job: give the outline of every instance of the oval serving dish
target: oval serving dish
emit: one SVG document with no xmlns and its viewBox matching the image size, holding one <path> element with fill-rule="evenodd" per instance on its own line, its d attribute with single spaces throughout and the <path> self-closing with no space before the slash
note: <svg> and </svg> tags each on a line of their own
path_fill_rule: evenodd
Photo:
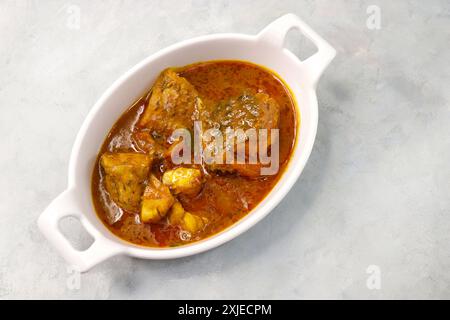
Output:
<svg viewBox="0 0 450 320">
<path fill-rule="evenodd" d="M 83 272 L 102 261 L 112 256 L 122 254 L 145 259 L 166 259 L 182 257 L 200 253 L 218 246 L 234 238 L 254 225 L 268 214 L 285 196 L 299 177 L 307 161 L 312 149 L 316 134 L 318 119 L 318 107 L 315 89 L 320 76 L 335 55 L 335 50 L 308 26 L 293 14 L 287 14 L 274 21 L 256 35 L 230 34 L 217 34 L 200 37 L 178 43 L 151 55 L 119 78 L 101 97 L 89 113 L 78 134 L 70 158 L 68 187 L 46 209 L 39 218 L 38 223 L 40 230 L 65 259 L 68 263 Z M 97 155 L 107 133 L 124 111 L 124 106 L 128 106 L 148 90 L 161 70 L 173 66 L 188 65 L 199 61 L 234 60 L 248 61 L 265 67 L 277 73 L 290 88 L 297 103 L 301 123 L 287 168 L 273 189 L 250 213 L 230 227 L 210 237 L 197 242 L 177 247 L 159 248 L 143 247 L 124 241 L 112 234 L 98 218 L 91 200 L 91 176 Z M 59 221 L 66 216 L 76 217 L 94 238 L 94 242 L 88 249 L 81 251 L 76 250 L 59 230 Z M 287 32 L 292 29 L 298 29 L 317 46 L 318 52 L 302 61 L 283 46 Z"/>
</svg>

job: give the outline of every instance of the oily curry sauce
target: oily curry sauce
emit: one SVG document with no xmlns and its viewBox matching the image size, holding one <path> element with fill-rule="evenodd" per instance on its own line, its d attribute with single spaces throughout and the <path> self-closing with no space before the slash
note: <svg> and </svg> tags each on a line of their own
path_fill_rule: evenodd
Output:
<svg viewBox="0 0 450 320">
<path fill-rule="evenodd" d="M 135 244 L 151 247 L 169 247 L 183 245 L 206 238 L 219 232 L 232 225 L 251 211 L 270 192 L 281 176 L 289 160 L 294 145 L 298 122 L 297 114 L 294 100 L 288 88 L 278 76 L 266 69 L 248 62 L 236 61 L 210 61 L 172 69 L 174 73 L 165 80 L 155 83 L 153 88 L 136 102 L 120 117 L 107 136 L 99 153 L 92 177 L 92 194 L 94 205 L 98 215 L 110 231 L 122 239 Z M 212 113 L 220 105 L 233 109 L 237 97 L 257 97 L 277 107 L 276 116 L 279 132 L 279 169 L 277 174 L 262 176 L 248 176 L 245 170 L 216 170 L 211 167 L 195 164 L 187 165 L 202 173 L 200 191 L 190 192 L 173 192 L 167 195 L 171 200 L 163 205 L 157 201 L 158 210 L 150 212 L 157 212 L 160 216 L 155 220 L 153 216 L 147 222 L 143 221 L 144 216 L 131 206 L 123 206 L 124 201 L 135 198 L 136 192 L 143 193 L 141 207 L 143 209 L 148 186 L 152 184 L 158 188 L 165 180 L 164 173 L 186 165 L 175 165 L 165 155 L 170 147 L 170 142 L 164 134 L 164 129 L 160 125 L 169 115 L 165 114 L 160 118 L 148 116 L 150 120 L 143 125 L 146 112 L 155 105 L 153 112 L 160 110 L 162 103 L 172 103 L 186 92 L 195 98 L 187 96 L 184 102 L 188 107 L 192 104 L 195 109 L 201 99 L 200 107 Z M 113 167 L 109 166 L 105 154 L 112 156 L 117 153 L 132 154 L 152 154 L 150 167 L 146 169 L 140 164 L 130 172 L 126 161 L 122 161 L 119 166 L 114 166 L 116 159 L 112 158 Z M 177 205 L 185 212 L 183 221 L 176 223 L 174 209 Z M 136 136 L 149 135 L 151 144 L 144 147 L 136 140 Z M 172 111 L 169 116 L 173 117 L 174 127 L 179 127 L 176 111 Z M 132 179 L 141 173 L 145 176 L 139 183 Z M 128 179 L 127 184 L 113 179 Z M 132 193 L 125 195 L 121 194 L 125 189 Z M 172 96 L 173 92 L 164 90 L 180 90 Z M 188 216 L 192 218 L 193 224 L 189 224 Z M 160 214 L 170 207 L 167 214 Z M 155 198 L 147 203 L 155 204 Z M 161 98 L 154 96 L 161 92 Z M 113 178 L 107 174 L 117 174 Z"/>
</svg>

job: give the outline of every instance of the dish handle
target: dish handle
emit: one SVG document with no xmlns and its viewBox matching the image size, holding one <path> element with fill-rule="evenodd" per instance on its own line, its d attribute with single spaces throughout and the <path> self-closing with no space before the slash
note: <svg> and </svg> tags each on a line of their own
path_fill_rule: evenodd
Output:
<svg viewBox="0 0 450 320">
<path fill-rule="evenodd" d="M 120 253 L 118 246 L 113 243 L 102 235 L 92 225 L 81 213 L 75 198 L 76 192 L 70 189 L 60 194 L 57 198 L 53 200 L 43 213 L 39 216 L 38 223 L 39 228 L 43 234 L 62 255 L 69 265 L 73 266 L 78 272 L 85 272 L 95 265 L 111 257 Z M 83 251 L 75 249 L 68 240 L 61 232 L 59 226 L 59 221 L 66 217 L 73 217 L 78 219 L 94 240 L 90 247 Z"/>
<path fill-rule="evenodd" d="M 314 54 L 301 62 L 302 66 L 309 74 L 312 80 L 312 83 L 315 88 L 320 77 L 323 72 L 336 55 L 336 50 L 326 41 L 298 17 L 291 13 L 283 16 L 272 22 L 257 35 L 259 39 L 279 48 L 283 48 L 287 33 L 292 29 L 297 29 L 312 42 L 317 47 L 318 51 Z"/>
</svg>

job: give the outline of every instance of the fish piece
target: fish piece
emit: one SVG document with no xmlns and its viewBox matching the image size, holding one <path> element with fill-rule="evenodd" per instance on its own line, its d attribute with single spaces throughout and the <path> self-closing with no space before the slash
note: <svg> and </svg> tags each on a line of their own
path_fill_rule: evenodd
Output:
<svg viewBox="0 0 450 320">
<path fill-rule="evenodd" d="M 105 173 L 104 179 L 105 187 L 111 199 L 120 207 L 128 211 L 135 212 L 139 212 L 140 199 L 145 187 L 145 181 L 147 180 L 151 165 L 152 159 L 149 155 L 137 153 L 104 153 L 100 159 L 100 164 Z"/>
</svg>

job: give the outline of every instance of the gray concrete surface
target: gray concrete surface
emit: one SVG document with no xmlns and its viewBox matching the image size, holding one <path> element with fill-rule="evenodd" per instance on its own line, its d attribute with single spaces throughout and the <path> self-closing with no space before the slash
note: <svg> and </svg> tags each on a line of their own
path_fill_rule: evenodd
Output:
<svg viewBox="0 0 450 320">
<path fill-rule="evenodd" d="M 0 195 L 0 298 L 101 298 L 147 299 L 164 298 L 389 298 L 450 298 L 450 91 L 450 3 L 446 1 L 209 1 L 203 0 L 181 1 L 2 1 L 0 5 Z M 37 230 L 36 219 L 50 201 L 65 188 L 71 147 L 84 118 L 96 100 L 115 79 L 146 56 L 175 42 L 196 36 L 219 32 L 256 33 L 274 19 L 289 11 L 299 15 L 338 50 L 338 55 L 319 83 L 320 120 L 315 148 L 301 178 L 289 194 L 270 216 L 245 234 L 221 247 L 200 255 L 172 261 L 146 261 L 123 257 L 113 258 L 81 276 L 79 290 L 73 290 L 67 283 L 71 277 L 64 262 Z M 367 7 L 376 4 L 381 14 L 380 30 L 367 28 Z M 303 43 L 291 36 L 288 47 L 303 53 Z M 83 242 L 76 228 L 68 225 L 68 232 Z M 379 271 L 380 289 L 369 285 Z M 75 16 L 78 9 L 80 14 L 79 27 Z"/>
</svg>

